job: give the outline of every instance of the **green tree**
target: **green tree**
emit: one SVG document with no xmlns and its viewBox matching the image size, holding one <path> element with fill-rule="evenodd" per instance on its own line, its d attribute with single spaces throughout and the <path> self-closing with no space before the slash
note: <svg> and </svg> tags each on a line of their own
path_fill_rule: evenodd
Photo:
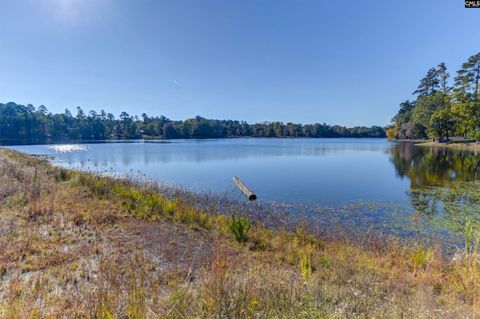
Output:
<svg viewBox="0 0 480 319">
<path fill-rule="evenodd" d="M 479 94 L 480 88 L 479 84 L 480 78 L 480 53 L 477 53 L 469 58 L 462 66 L 455 77 L 454 96 L 456 100 L 456 103 L 454 107 L 454 113 L 458 118 L 459 122 L 458 129 L 458 133 L 466 137 L 472 137 L 476 139 L 480 139 L 480 98 Z"/>
<path fill-rule="evenodd" d="M 468 61 L 463 64 L 462 65 L 461 69 L 457 72 L 457 76 L 455 78 L 455 82 L 454 93 L 457 100 L 461 102 L 479 102 L 479 94 L 480 86 L 479 88 L 480 74 L 480 53 L 477 53 L 469 58 Z"/>
<path fill-rule="evenodd" d="M 0 138 L 7 139 L 84 139 L 103 139 L 107 138 L 116 139 L 129 139 L 140 138 L 145 135 L 169 138 L 216 138 L 240 136 L 267 137 L 279 137 L 283 136 L 306 137 L 385 137 L 385 129 L 377 126 L 367 127 L 356 127 L 330 126 L 326 124 L 318 124 L 306 125 L 291 123 L 285 124 L 281 122 L 265 122 L 251 125 L 243 121 L 222 120 L 208 119 L 198 116 L 184 121 L 172 121 L 163 116 L 157 117 L 150 117 L 144 113 L 140 119 L 137 115 L 131 116 L 127 112 L 122 112 L 117 120 L 114 115 L 103 110 L 98 113 L 92 110 L 86 114 L 81 107 L 77 107 L 77 113 L 74 117 L 67 108 L 64 113 L 52 114 L 44 106 L 40 106 L 37 111 L 33 105 L 22 106 L 12 102 L 6 104 L 0 103 Z"/>
<path fill-rule="evenodd" d="M 444 139 L 448 141 L 450 137 L 455 131 L 455 119 L 450 109 L 447 106 L 446 108 L 442 108 L 435 111 L 432 115 L 430 121 L 429 136 L 442 140 Z"/>
<path fill-rule="evenodd" d="M 451 88 L 448 84 L 448 80 L 450 76 L 448 72 L 447 73 L 447 68 L 444 62 L 442 62 L 437 66 L 436 70 L 436 74 L 438 78 L 440 90 L 446 95 L 450 93 L 451 89 Z"/>
<path fill-rule="evenodd" d="M 416 137 L 427 137 L 427 133 L 430 128 L 430 120 L 435 111 L 445 108 L 449 108 L 449 96 L 441 92 L 437 92 L 433 94 L 426 96 L 421 96 L 417 99 L 415 107 L 412 112 L 412 122 L 418 131 Z"/>
<path fill-rule="evenodd" d="M 456 102 L 452 107 L 452 111 L 456 119 L 457 123 L 456 131 L 457 135 L 465 137 L 471 137 L 480 140 L 480 107 L 472 107 L 473 102 Z"/>
<path fill-rule="evenodd" d="M 438 91 L 440 83 L 440 81 L 438 77 L 438 74 L 437 69 L 432 67 L 428 71 L 424 78 L 422 78 L 418 87 L 417 88 L 413 93 L 414 95 L 418 95 L 419 97 L 431 95 Z"/>
</svg>

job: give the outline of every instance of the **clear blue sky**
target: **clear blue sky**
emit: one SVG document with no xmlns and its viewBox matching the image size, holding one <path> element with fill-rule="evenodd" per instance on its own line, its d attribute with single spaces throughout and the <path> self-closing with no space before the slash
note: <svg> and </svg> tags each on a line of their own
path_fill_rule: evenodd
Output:
<svg viewBox="0 0 480 319">
<path fill-rule="evenodd" d="M 173 119 L 183 119 L 199 115 L 210 118 L 245 120 L 251 122 L 280 120 L 306 123 L 319 122 L 349 125 L 385 125 L 395 113 L 400 102 L 408 98 L 427 69 L 443 61 L 453 74 L 468 57 L 480 51 L 480 9 L 465 9 L 463 1 L 444 0 L 370 1 L 348 0 L 337 1 L 315 0 L 74 0 L 0 0 L 1 25 L 0 30 L 0 102 L 43 104 L 55 112 L 80 105 L 85 109 L 104 109 L 117 115 L 122 111 L 139 115 L 143 112 L 154 115 L 162 114 Z"/>
</svg>

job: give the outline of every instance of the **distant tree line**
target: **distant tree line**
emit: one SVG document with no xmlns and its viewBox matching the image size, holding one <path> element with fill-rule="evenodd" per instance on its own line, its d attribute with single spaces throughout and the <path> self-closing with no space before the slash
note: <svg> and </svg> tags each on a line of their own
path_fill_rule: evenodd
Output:
<svg viewBox="0 0 480 319">
<path fill-rule="evenodd" d="M 452 87 L 449 83 L 449 75 L 445 63 L 441 63 L 437 66 L 430 68 L 414 92 L 415 97 L 414 101 L 406 100 L 400 104 L 400 109 L 397 114 L 392 120 L 392 124 L 387 130 L 387 137 L 397 139 L 408 139 L 431 138 L 447 141 L 453 136 L 480 140 L 480 52 L 468 59 L 457 72 Z"/>
<path fill-rule="evenodd" d="M 42 105 L 37 108 L 30 104 L 24 106 L 10 102 L 5 104 L 0 103 L 0 139 L 24 139 L 28 140 L 57 139 L 89 140 L 110 139 L 135 139 L 152 137 L 159 138 L 200 138 L 251 137 L 385 137 L 385 129 L 377 126 L 367 127 L 355 127 L 349 128 L 337 125 L 318 124 L 306 125 L 277 122 L 267 122 L 255 124 L 249 124 L 243 121 L 204 119 L 200 116 L 182 121 L 173 121 L 163 116 L 153 117 L 143 114 L 139 117 L 130 115 L 123 111 L 117 119 L 112 113 L 91 111 L 87 113 L 79 106 L 76 110 L 76 116 L 67 109 L 64 113 L 54 114 L 48 111 L 46 107 Z"/>
</svg>

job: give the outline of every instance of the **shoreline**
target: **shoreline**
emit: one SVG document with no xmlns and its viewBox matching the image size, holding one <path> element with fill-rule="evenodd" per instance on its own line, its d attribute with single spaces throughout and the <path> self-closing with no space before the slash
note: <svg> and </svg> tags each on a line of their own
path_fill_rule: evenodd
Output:
<svg viewBox="0 0 480 319">
<path fill-rule="evenodd" d="M 424 147 L 441 148 L 447 148 L 456 150 L 467 151 L 471 151 L 477 153 L 480 149 L 480 143 L 476 142 L 468 142 L 454 141 L 441 143 L 432 141 L 423 141 L 425 142 L 415 143 L 415 145 Z"/>
<path fill-rule="evenodd" d="M 399 140 L 391 139 L 390 142 L 408 143 L 412 143 L 416 146 L 436 148 L 446 148 L 458 150 L 471 151 L 475 152 L 480 151 L 480 143 L 470 140 L 465 141 L 459 140 L 453 140 L 446 142 L 442 142 L 442 143 L 435 141 L 431 139 L 423 139 L 403 140 Z"/>
<path fill-rule="evenodd" d="M 468 250 L 445 257 L 438 248 L 419 241 L 400 244 L 396 239 L 368 233 L 353 240 L 335 235 L 315 236 L 304 227 L 272 229 L 249 217 L 248 209 L 232 215 L 222 215 L 219 207 L 198 204 L 195 199 L 181 193 L 169 198 L 158 189 L 129 180 L 119 180 L 52 166 L 47 160 L 0 148 L 0 245 L 6 248 L 0 251 L 0 309 L 9 317 L 57 316 L 111 318 L 125 317 L 146 318 L 240 317 L 289 318 L 296 317 L 311 318 L 339 316 L 414 317 L 430 314 L 462 317 L 473 315 L 480 299 L 476 292 L 480 287 L 480 262 L 475 251 Z"/>
</svg>

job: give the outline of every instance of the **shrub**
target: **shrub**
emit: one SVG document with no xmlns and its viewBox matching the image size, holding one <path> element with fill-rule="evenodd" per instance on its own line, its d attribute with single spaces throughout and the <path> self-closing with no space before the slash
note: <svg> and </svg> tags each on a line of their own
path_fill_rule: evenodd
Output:
<svg viewBox="0 0 480 319">
<path fill-rule="evenodd" d="M 250 224 L 247 218 L 243 217 L 241 217 L 237 218 L 233 216 L 230 220 L 229 223 L 229 228 L 235 237 L 235 238 L 239 243 L 243 243 L 247 241 L 247 234 L 250 228 Z"/>
<path fill-rule="evenodd" d="M 55 180 L 58 182 L 61 182 L 70 180 L 71 176 L 71 174 L 69 170 L 62 168 L 60 168 L 55 176 Z"/>
</svg>

